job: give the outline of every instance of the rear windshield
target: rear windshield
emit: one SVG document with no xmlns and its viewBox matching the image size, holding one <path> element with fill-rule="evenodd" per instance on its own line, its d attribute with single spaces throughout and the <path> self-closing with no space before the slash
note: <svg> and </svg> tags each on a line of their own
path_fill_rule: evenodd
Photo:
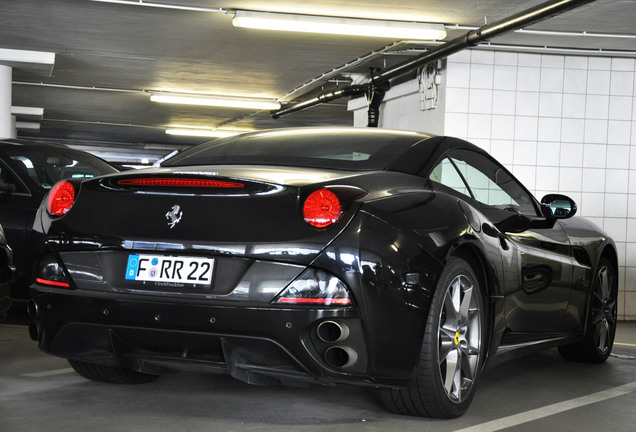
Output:
<svg viewBox="0 0 636 432">
<path fill-rule="evenodd" d="M 273 165 L 352 170 L 377 170 L 386 168 L 390 163 L 416 143 L 428 137 L 417 133 L 360 129 L 335 129 L 326 128 L 305 130 L 275 130 L 248 134 L 215 140 L 192 148 L 164 162 L 162 166 L 224 165 L 223 164 L 258 165 Z"/>
<path fill-rule="evenodd" d="M 52 148 L 48 146 L 44 149 L 30 146 L 14 145 L 16 146 L 4 146 L 2 151 L 14 161 L 14 167 L 25 173 L 42 188 L 49 189 L 59 180 L 76 178 L 83 179 L 117 172 L 117 170 L 102 160 L 90 154 L 69 149 L 64 147 Z"/>
</svg>

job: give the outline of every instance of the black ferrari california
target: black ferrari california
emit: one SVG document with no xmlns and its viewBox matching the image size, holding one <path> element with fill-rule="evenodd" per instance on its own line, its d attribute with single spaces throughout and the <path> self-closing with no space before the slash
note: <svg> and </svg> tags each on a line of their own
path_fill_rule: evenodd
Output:
<svg viewBox="0 0 636 432">
<path fill-rule="evenodd" d="M 98 382 L 141 383 L 178 370 L 225 373 L 246 382 L 265 385 L 282 383 L 368 386 L 379 389 L 383 403 L 393 412 L 442 418 L 462 416 L 474 396 L 480 373 L 488 361 L 509 354 L 554 347 L 568 360 L 599 363 L 607 359 L 612 348 L 617 318 L 617 252 L 613 241 L 591 223 L 576 216 L 576 204 L 565 195 L 548 195 L 539 202 L 501 165 L 478 147 L 459 139 L 408 132 L 353 128 L 267 130 L 213 141 L 186 150 L 158 167 L 86 180 L 64 180 L 54 185 L 39 212 L 33 229 L 41 236 L 42 251 L 30 291 L 31 336 L 43 351 L 68 359 L 78 374 Z"/>
</svg>

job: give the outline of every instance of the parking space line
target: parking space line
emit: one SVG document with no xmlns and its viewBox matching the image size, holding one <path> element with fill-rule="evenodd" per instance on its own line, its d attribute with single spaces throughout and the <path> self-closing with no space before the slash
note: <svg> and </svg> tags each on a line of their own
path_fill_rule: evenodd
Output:
<svg viewBox="0 0 636 432">
<path fill-rule="evenodd" d="M 74 372 L 74 368 L 65 368 L 63 369 L 54 370 L 32 373 L 26 374 L 22 374 L 22 376 L 39 378 L 57 375 L 65 374 Z"/>
<path fill-rule="evenodd" d="M 636 391 L 636 381 L 621 386 L 589 395 L 561 402 L 522 413 L 484 423 L 455 431 L 456 432 L 492 432 L 530 422 L 584 406 L 603 401 L 628 394 Z"/>
<path fill-rule="evenodd" d="M 615 342 L 614 341 L 614 345 L 625 346 L 632 347 L 636 347 L 636 344 L 623 343 Z"/>
</svg>

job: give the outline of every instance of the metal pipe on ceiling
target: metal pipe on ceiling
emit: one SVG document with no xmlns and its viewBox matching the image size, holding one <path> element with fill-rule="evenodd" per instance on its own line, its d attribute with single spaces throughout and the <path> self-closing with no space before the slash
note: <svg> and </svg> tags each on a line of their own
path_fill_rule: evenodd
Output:
<svg viewBox="0 0 636 432">
<path fill-rule="evenodd" d="M 429 51 L 421 56 L 403 62 L 372 76 L 371 81 L 378 83 L 384 82 L 399 77 L 431 62 L 448 56 L 469 47 L 474 47 L 493 38 L 525 26 L 528 26 L 555 16 L 570 10 L 595 1 L 596 0 L 559 0 L 541 4 L 494 23 L 486 25 L 449 41 L 442 45 Z"/>
<path fill-rule="evenodd" d="M 416 57 L 405 61 L 391 67 L 372 74 L 368 84 L 352 86 L 337 90 L 300 103 L 288 108 L 272 111 L 271 115 L 274 119 L 318 105 L 338 98 L 367 93 L 371 85 L 375 86 L 388 84 L 395 79 L 412 72 L 425 65 L 447 57 L 466 48 L 476 46 L 493 38 L 501 35 L 539 22 L 595 1 L 596 0 L 557 0 L 543 3 L 491 24 L 486 25 L 455 38 Z"/>
</svg>

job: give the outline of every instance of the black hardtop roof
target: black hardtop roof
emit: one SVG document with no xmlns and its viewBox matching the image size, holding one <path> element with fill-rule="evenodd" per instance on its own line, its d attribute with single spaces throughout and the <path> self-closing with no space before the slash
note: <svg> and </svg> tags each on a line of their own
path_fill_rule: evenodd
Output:
<svg viewBox="0 0 636 432">
<path fill-rule="evenodd" d="M 309 166 L 316 168 L 363 170 L 385 169 L 409 173 L 417 173 L 447 150 L 454 148 L 467 148 L 483 153 L 488 154 L 475 146 L 460 139 L 419 132 L 378 128 L 344 127 L 303 127 L 299 128 L 285 128 L 257 131 L 214 140 L 193 147 L 167 160 L 162 166 L 246 164 Z M 340 149 L 351 158 L 360 157 L 364 159 L 340 159 Z"/>
<path fill-rule="evenodd" d="M 61 148 L 68 149 L 72 151 L 78 151 L 67 146 L 63 144 L 58 144 L 50 143 L 39 141 L 28 140 L 22 139 L 2 139 L 0 142 L 0 146 L 8 145 L 15 146 L 47 148 Z"/>
</svg>

